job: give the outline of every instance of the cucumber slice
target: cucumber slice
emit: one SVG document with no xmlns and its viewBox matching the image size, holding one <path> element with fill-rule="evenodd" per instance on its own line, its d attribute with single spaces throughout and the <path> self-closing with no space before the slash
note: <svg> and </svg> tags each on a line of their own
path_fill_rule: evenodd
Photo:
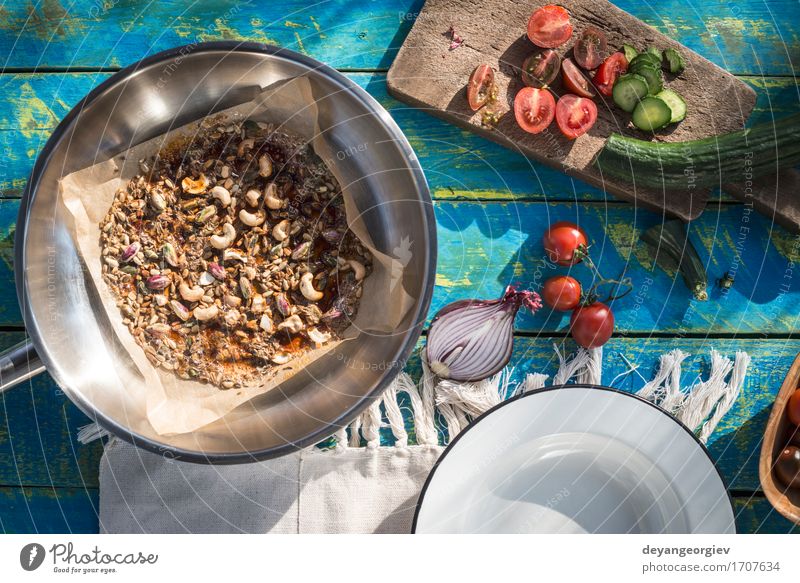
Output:
<svg viewBox="0 0 800 583">
<path fill-rule="evenodd" d="M 655 95 L 663 90 L 663 77 L 660 69 L 656 69 L 645 65 L 641 65 L 633 68 L 630 72 L 639 75 L 645 79 L 648 85 L 648 93 L 651 95 Z"/>
<path fill-rule="evenodd" d="M 622 44 L 622 50 L 629 64 L 639 53 L 633 46 L 627 44 Z"/>
<path fill-rule="evenodd" d="M 654 46 L 651 46 L 647 48 L 646 52 L 656 57 L 659 61 L 660 62 L 662 58 L 662 52 Z"/>
<path fill-rule="evenodd" d="M 656 98 L 660 99 L 665 102 L 671 111 L 671 116 L 670 123 L 676 123 L 681 121 L 685 118 L 687 110 L 686 102 L 683 99 L 678 93 L 670 89 L 665 89 L 656 95 Z"/>
<path fill-rule="evenodd" d="M 664 50 L 663 55 L 668 67 L 669 71 L 674 74 L 680 74 L 685 68 L 685 61 L 680 53 L 674 49 L 668 48 Z"/>
<path fill-rule="evenodd" d="M 620 77 L 615 83 L 612 90 L 612 96 L 614 103 L 627 112 L 633 112 L 641 99 L 647 96 L 648 92 L 648 86 L 646 81 L 643 77 L 636 74 L 627 74 Z"/>
<path fill-rule="evenodd" d="M 664 126 L 670 122 L 672 113 L 668 105 L 663 101 L 655 97 L 647 97 L 640 101 L 633 112 L 632 119 L 634 125 L 638 128 L 645 131 L 654 131 Z"/>
<path fill-rule="evenodd" d="M 661 68 L 662 61 L 660 57 L 656 57 L 650 53 L 645 52 L 637 55 L 629 64 L 631 66 L 638 64 L 642 64 L 647 63 L 656 68 Z"/>
</svg>

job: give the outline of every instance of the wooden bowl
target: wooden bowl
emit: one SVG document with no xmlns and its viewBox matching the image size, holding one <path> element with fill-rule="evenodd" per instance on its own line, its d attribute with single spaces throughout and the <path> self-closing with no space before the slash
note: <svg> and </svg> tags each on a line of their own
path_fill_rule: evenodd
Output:
<svg viewBox="0 0 800 583">
<path fill-rule="evenodd" d="M 775 509 L 786 518 L 800 525 L 800 488 L 787 488 L 775 476 L 773 470 L 774 462 L 780 453 L 787 444 L 796 428 L 787 418 L 785 409 L 789 398 L 800 385 L 800 354 L 798 354 L 789 371 L 776 398 L 767 424 L 760 455 L 759 468 L 760 481 L 767 498 Z"/>
</svg>

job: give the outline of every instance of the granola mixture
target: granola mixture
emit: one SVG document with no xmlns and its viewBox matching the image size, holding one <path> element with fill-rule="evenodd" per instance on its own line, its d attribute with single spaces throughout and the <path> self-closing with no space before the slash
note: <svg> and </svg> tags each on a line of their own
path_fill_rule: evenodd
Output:
<svg viewBox="0 0 800 583">
<path fill-rule="evenodd" d="M 337 339 L 357 311 L 363 280 L 371 273 L 371 256 L 347 227 L 342 190 L 322 160 L 301 140 L 264 124 L 247 121 L 241 124 L 205 123 L 189 143 L 175 144 L 152 159 L 139 161 L 139 174 L 117 192 L 109 212 L 100 225 L 104 280 L 112 288 L 126 325 L 153 364 L 174 372 L 181 377 L 207 381 L 227 390 L 256 381 L 310 349 Z"/>
</svg>

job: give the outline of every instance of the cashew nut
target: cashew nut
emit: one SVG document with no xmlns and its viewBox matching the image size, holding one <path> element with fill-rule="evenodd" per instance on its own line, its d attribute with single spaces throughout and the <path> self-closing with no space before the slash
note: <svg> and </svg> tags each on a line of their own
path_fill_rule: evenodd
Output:
<svg viewBox="0 0 800 583">
<path fill-rule="evenodd" d="M 204 174 L 200 174 L 197 180 L 195 180 L 188 176 L 182 179 L 181 185 L 184 192 L 190 194 L 200 194 L 206 191 L 209 182 Z"/>
<path fill-rule="evenodd" d="M 224 320 L 227 326 L 233 326 L 237 324 L 240 318 L 240 314 L 236 309 L 231 309 L 224 314 Z"/>
<path fill-rule="evenodd" d="M 240 306 L 242 302 L 241 298 L 230 294 L 226 294 L 223 298 L 223 302 L 230 307 L 236 307 Z"/>
<path fill-rule="evenodd" d="M 200 300 L 205 294 L 204 290 L 201 287 L 197 286 L 190 288 L 185 281 L 180 284 L 179 288 L 179 292 L 182 298 L 187 301 L 192 302 L 196 302 Z"/>
<path fill-rule="evenodd" d="M 261 317 L 259 325 L 261 329 L 268 333 L 273 333 L 273 322 L 267 314 L 265 314 Z"/>
<path fill-rule="evenodd" d="M 290 224 L 288 219 L 284 219 L 278 223 L 274 226 L 272 231 L 272 235 L 277 241 L 281 241 L 285 240 L 288 236 L 287 230 Z"/>
<path fill-rule="evenodd" d="M 348 260 L 347 263 L 353 270 L 354 274 L 356 280 L 359 281 L 363 279 L 365 275 L 365 268 L 362 263 L 354 260 Z"/>
<path fill-rule="evenodd" d="M 273 165 L 272 161 L 268 155 L 264 154 L 259 157 L 258 163 L 260 176 L 267 178 L 272 175 L 273 169 Z"/>
<path fill-rule="evenodd" d="M 270 359 L 273 363 L 279 365 L 286 364 L 290 359 L 289 355 L 283 353 L 273 355 Z"/>
<path fill-rule="evenodd" d="M 223 207 L 229 206 L 231 202 L 231 196 L 229 191 L 225 188 L 221 186 L 216 186 L 211 189 L 211 193 L 212 197 L 218 200 Z"/>
<path fill-rule="evenodd" d="M 229 223 L 225 223 L 223 226 L 223 235 L 215 235 L 210 238 L 210 242 L 211 246 L 217 249 L 225 249 L 232 244 L 236 236 L 235 228 Z"/>
<path fill-rule="evenodd" d="M 237 154 L 239 157 L 243 156 L 245 151 L 253 148 L 256 141 L 252 138 L 242 140 L 238 146 L 237 150 Z"/>
<path fill-rule="evenodd" d="M 281 209 L 283 205 L 283 201 L 277 196 L 277 187 L 274 183 L 270 183 L 267 187 L 265 193 L 265 202 L 268 209 L 275 210 Z"/>
<path fill-rule="evenodd" d="M 252 206 L 257 206 L 260 198 L 260 191 L 253 189 L 246 191 L 245 198 L 248 204 Z"/>
<path fill-rule="evenodd" d="M 239 218 L 242 223 L 250 227 L 254 227 L 262 224 L 265 220 L 265 215 L 261 212 L 254 214 L 242 209 L 239 213 Z"/>
<path fill-rule="evenodd" d="M 312 283 L 313 275 L 311 272 L 307 272 L 300 278 L 299 287 L 302 294 L 306 299 L 313 301 L 318 301 L 323 298 L 323 293 L 318 291 L 314 288 Z"/>
<path fill-rule="evenodd" d="M 278 330 L 286 330 L 291 333 L 296 333 L 302 330 L 304 326 L 303 322 L 298 315 L 292 315 L 278 325 Z"/>
<path fill-rule="evenodd" d="M 217 306 L 212 304 L 208 307 L 204 308 L 198 307 L 193 310 L 193 316 L 199 321 L 206 321 L 211 320 L 217 317 L 219 310 Z"/>
<path fill-rule="evenodd" d="M 233 249 L 226 249 L 223 253 L 223 261 L 227 261 L 231 260 L 238 261 L 243 263 L 247 263 L 247 259 L 242 253 L 237 250 Z"/>
<path fill-rule="evenodd" d="M 308 337 L 318 347 L 326 342 L 331 339 L 330 333 L 322 332 L 315 328 L 310 328 L 307 332 Z"/>
</svg>

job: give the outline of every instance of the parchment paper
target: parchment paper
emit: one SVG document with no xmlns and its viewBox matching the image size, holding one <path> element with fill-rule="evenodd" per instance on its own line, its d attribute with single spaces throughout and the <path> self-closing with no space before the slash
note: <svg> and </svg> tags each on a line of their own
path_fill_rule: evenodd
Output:
<svg viewBox="0 0 800 583">
<path fill-rule="evenodd" d="M 256 384 L 239 389 L 222 390 L 211 384 L 182 379 L 172 372 L 153 366 L 124 324 L 111 290 L 102 278 L 99 224 L 107 214 L 116 192 L 138 173 L 138 161 L 153 156 L 161 149 L 190 138 L 199 130 L 203 119 L 191 123 L 135 146 L 111 159 L 65 176 L 59 183 L 63 202 L 74 218 L 73 240 L 86 265 L 87 285 L 96 289 L 102 302 L 94 309 L 105 311 L 115 333 L 142 378 L 141 390 L 146 391 L 147 416 L 154 429 L 161 435 L 187 433 L 217 420 L 243 403 L 272 389 L 339 345 L 342 341 L 333 342 L 293 360 Z M 323 95 L 312 78 L 302 76 L 277 82 L 262 90 L 253 101 L 213 114 L 213 121 L 240 122 L 248 119 L 277 125 L 279 130 L 296 135 L 311 143 L 316 154 L 325 161 L 342 187 L 347 219 L 351 229 L 373 256 L 373 271 L 364 281 L 360 308 L 343 338 L 352 339 L 362 334 L 390 333 L 396 330 L 414 303 L 402 285 L 403 264 L 391 256 L 391 250 L 376 248 L 359 214 L 357 201 L 336 163 L 336 151 L 327 128 L 321 126 L 322 119 L 336 119 L 331 115 L 320 115 L 320 108 L 329 108 L 330 100 L 318 101 L 314 95 Z"/>
</svg>

